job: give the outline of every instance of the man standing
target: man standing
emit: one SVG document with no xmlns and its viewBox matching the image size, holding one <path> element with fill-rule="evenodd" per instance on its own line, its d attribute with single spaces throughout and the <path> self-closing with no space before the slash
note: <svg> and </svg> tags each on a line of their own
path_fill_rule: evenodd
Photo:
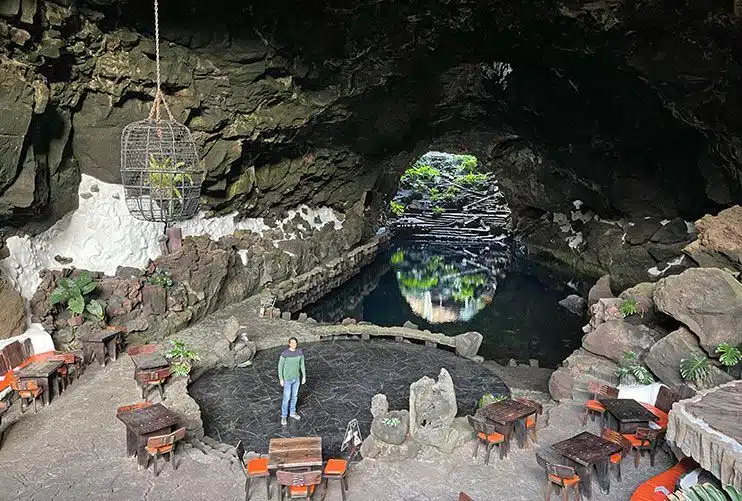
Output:
<svg viewBox="0 0 742 501">
<path fill-rule="evenodd" d="M 301 377 L 301 384 L 306 384 L 306 374 L 304 356 L 302 351 L 298 346 L 298 341 L 295 337 L 291 337 L 288 342 L 288 347 L 281 352 L 278 365 L 278 371 L 279 381 L 283 389 L 283 396 L 281 410 L 281 425 L 287 425 L 287 415 L 297 420 L 302 419 L 296 412 L 296 405 L 300 383 L 300 375 Z"/>
</svg>

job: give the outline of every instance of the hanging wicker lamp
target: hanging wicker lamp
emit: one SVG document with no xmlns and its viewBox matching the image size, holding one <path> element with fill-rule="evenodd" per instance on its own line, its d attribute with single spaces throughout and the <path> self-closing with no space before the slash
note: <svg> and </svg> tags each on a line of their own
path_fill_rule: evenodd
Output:
<svg viewBox="0 0 742 501">
<path fill-rule="evenodd" d="M 127 207 L 132 217 L 147 221 L 169 223 L 193 217 L 198 211 L 201 187 L 204 175 L 199 163 L 197 147 L 188 128 L 174 120 L 161 89 L 158 0 L 154 0 L 155 20 L 157 84 L 154 102 L 148 118 L 127 125 L 121 134 L 121 174 Z M 166 111 L 168 119 L 160 119 L 161 106 Z"/>
</svg>

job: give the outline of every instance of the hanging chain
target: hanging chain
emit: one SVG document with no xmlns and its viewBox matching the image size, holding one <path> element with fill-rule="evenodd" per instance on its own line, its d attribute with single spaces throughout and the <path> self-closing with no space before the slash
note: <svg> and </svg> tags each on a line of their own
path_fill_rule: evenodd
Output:
<svg viewBox="0 0 742 501">
<path fill-rule="evenodd" d="M 164 95 L 161 89 L 160 47 L 159 26 L 159 4 L 158 0 L 154 0 L 155 33 L 156 66 L 156 92 L 153 106 L 148 119 L 154 119 L 159 122 L 160 118 L 160 103 L 164 106 L 170 120 L 172 121 L 173 117 L 165 100 Z"/>
</svg>

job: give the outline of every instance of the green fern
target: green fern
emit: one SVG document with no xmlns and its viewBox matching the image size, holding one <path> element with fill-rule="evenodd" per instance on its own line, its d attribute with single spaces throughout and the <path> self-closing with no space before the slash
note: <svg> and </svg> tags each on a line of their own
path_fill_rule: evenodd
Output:
<svg viewBox="0 0 742 501">
<path fill-rule="evenodd" d="M 705 356 L 700 354 L 690 358 L 682 359 L 680 365 L 680 370 L 681 376 L 684 380 L 692 382 L 699 386 L 709 382 L 711 374 L 711 365 L 709 359 Z"/>
<path fill-rule="evenodd" d="M 631 298 L 624 300 L 619 309 L 623 316 L 626 317 L 633 315 L 637 313 L 637 302 L 635 298 Z"/>
</svg>

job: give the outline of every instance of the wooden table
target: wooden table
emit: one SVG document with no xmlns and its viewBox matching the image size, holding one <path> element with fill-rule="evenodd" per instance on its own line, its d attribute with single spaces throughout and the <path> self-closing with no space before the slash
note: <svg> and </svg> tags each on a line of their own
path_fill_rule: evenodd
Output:
<svg viewBox="0 0 742 501">
<path fill-rule="evenodd" d="M 269 445 L 269 469 L 286 469 L 308 467 L 321 467 L 323 463 L 322 454 L 322 441 L 321 437 L 296 437 L 292 438 L 275 438 L 270 440 Z"/>
<path fill-rule="evenodd" d="M 621 446 L 588 432 L 583 432 L 575 436 L 553 445 L 553 449 L 578 465 L 576 470 L 581 479 L 580 486 L 581 492 L 590 499 L 592 491 L 591 487 L 592 471 L 593 465 L 597 471 L 599 485 L 602 492 L 606 494 L 610 493 L 610 483 L 609 468 L 611 455 L 622 451 Z"/>
<path fill-rule="evenodd" d="M 131 357 L 135 365 L 136 370 L 153 370 L 167 367 L 171 364 L 161 353 L 151 353 L 149 354 L 145 354 L 135 355 Z"/>
<path fill-rule="evenodd" d="M 57 386 L 57 370 L 63 365 L 64 361 L 54 360 L 34 362 L 23 368 L 16 371 L 16 377 L 20 380 L 32 380 L 37 382 L 39 386 L 43 388 L 42 399 L 44 405 L 48 405 L 52 399 L 52 392 Z"/>
<path fill-rule="evenodd" d="M 119 338 L 122 331 L 121 329 L 99 329 L 80 339 L 83 349 L 83 357 L 86 364 L 92 361 L 92 357 L 95 356 L 101 366 L 105 366 L 106 354 L 114 361 L 117 359 Z"/>
<path fill-rule="evenodd" d="M 505 435 L 505 441 L 503 444 L 505 456 L 509 451 L 510 446 L 509 444 L 514 430 L 520 449 L 524 448 L 526 441 L 526 421 L 527 417 L 538 412 L 538 409 L 513 399 L 508 398 L 504 400 L 490 404 L 476 411 L 475 415 L 494 423 L 499 433 Z"/>
<path fill-rule="evenodd" d="M 118 414 L 117 417 L 127 428 L 127 453 L 130 458 L 136 456 L 140 465 L 146 467 L 148 458 L 148 455 L 144 449 L 147 443 L 147 439 L 152 436 L 165 435 L 170 433 L 179 420 L 176 414 L 159 403 L 151 406 Z"/>
<path fill-rule="evenodd" d="M 638 427 L 648 428 L 650 420 L 653 422 L 658 420 L 657 416 L 647 409 L 634 399 L 612 399 L 599 399 L 600 403 L 606 407 L 607 419 L 607 427 L 626 434 L 634 433 Z"/>
</svg>

